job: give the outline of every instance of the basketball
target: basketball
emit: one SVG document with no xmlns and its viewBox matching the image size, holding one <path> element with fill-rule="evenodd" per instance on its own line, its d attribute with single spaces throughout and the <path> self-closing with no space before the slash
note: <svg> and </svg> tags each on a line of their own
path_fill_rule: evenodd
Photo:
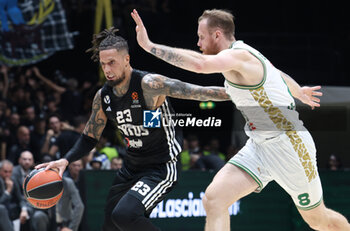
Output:
<svg viewBox="0 0 350 231">
<path fill-rule="evenodd" d="M 28 202 L 33 206 L 40 209 L 45 209 L 49 208 L 53 206 L 58 202 L 62 195 L 63 191 L 63 184 L 62 179 L 59 175 L 57 171 L 50 169 L 45 171 L 44 167 L 40 169 L 34 169 L 25 179 L 23 183 L 23 188 L 25 197 Z"/>
</svg>

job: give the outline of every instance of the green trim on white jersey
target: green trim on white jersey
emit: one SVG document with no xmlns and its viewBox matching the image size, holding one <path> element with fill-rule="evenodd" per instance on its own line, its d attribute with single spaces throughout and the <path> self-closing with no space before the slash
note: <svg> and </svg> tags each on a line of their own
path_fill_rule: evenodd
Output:
<svg viewBox="0 0 350 231">
<path fill-rule="evenodd" d="M 234 87 L 241 89 L 244 89 L 251 90 L 260 88 L 265 83 L 266 79 L 267 72 L 266 69 L 266 65 L 263 59 L 255 54 L 251 51 L 249 49 L 243 48 L 233 48 L 236 49 L 241 49 L 246 50 L 257 58 L 262 63 L 263 67 L 263 72 L 264 72 L 262 81 L 258 84 L 254 85 L 244 85 L 236 84 L 231 82 L 226 79 L 227 83 Z M 230 47 L 230 49 L 232 48 L 234 43 L 232 43 Z"/>
</svg>

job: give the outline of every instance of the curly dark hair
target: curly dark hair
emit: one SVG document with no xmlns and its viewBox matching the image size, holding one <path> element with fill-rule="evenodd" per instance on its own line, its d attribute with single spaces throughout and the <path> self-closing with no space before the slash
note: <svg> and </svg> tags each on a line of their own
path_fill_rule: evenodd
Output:
<svg viewBox="0 0 350 231">
<path fill-rule="evenodd" d="M 99 59 L 99 51 L 104 50 L 110 49 L 125 50 L 129 53 L 129 48 L 126 40 L 120 36 L 114 34 L 120 30 L 113 27 L 111 27 L 111 28 L 103 30 L 102 32 L 93 35 L 92 43 L 92 47 L 86 50 L 86 52 L 91 52 L 93 53 L 91 59 L 98 63 Z"/>
</svg>

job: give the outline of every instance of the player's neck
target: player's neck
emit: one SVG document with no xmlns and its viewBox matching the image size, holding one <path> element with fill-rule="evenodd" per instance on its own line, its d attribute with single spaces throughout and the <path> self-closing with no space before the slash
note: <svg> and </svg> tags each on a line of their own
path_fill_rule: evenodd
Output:
<svg viewBox="0 0 350 231">
<path fill-rule="evenodd" d="M 131 66 L 130 68 L 128 68 L 125 74 L 125 79 L 119 84 L 113 87 L 113 92 L 116 96 L 121 97 L 126 94 L 129 88 L 131 77 L 132 70 L 133 70 Z"/>
<path fill-rule="evenodd" d="M 222 42 L 220 47 L 220 51 L 227 49 L 231 46 L 231 44 L 235 42 L 236 40 L 233 36 L 233 39 L 228 40 L 224 40 L 224 42 Z"/>
</svg>

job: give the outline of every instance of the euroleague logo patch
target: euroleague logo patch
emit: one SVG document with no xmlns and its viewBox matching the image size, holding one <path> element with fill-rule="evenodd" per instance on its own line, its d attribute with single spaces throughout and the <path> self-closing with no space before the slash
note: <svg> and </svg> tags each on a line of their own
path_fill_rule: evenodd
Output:
<svg viewBox="0 0 350 231">
<path fill-rule="evenodd" d="M 134 91 L 136 92 L 132 92 L 131 96 L 132 100 L 132 103 L 131 108 L 140 108 L 141 106 L 140 104 L 138 92 Z"/>
<path fill-rule="evenodd" d="M 132 99 L 134 100 L 138 100 L 138 93 L 137 92 L 133 92 L 131 95 Z"/>
</svg>

